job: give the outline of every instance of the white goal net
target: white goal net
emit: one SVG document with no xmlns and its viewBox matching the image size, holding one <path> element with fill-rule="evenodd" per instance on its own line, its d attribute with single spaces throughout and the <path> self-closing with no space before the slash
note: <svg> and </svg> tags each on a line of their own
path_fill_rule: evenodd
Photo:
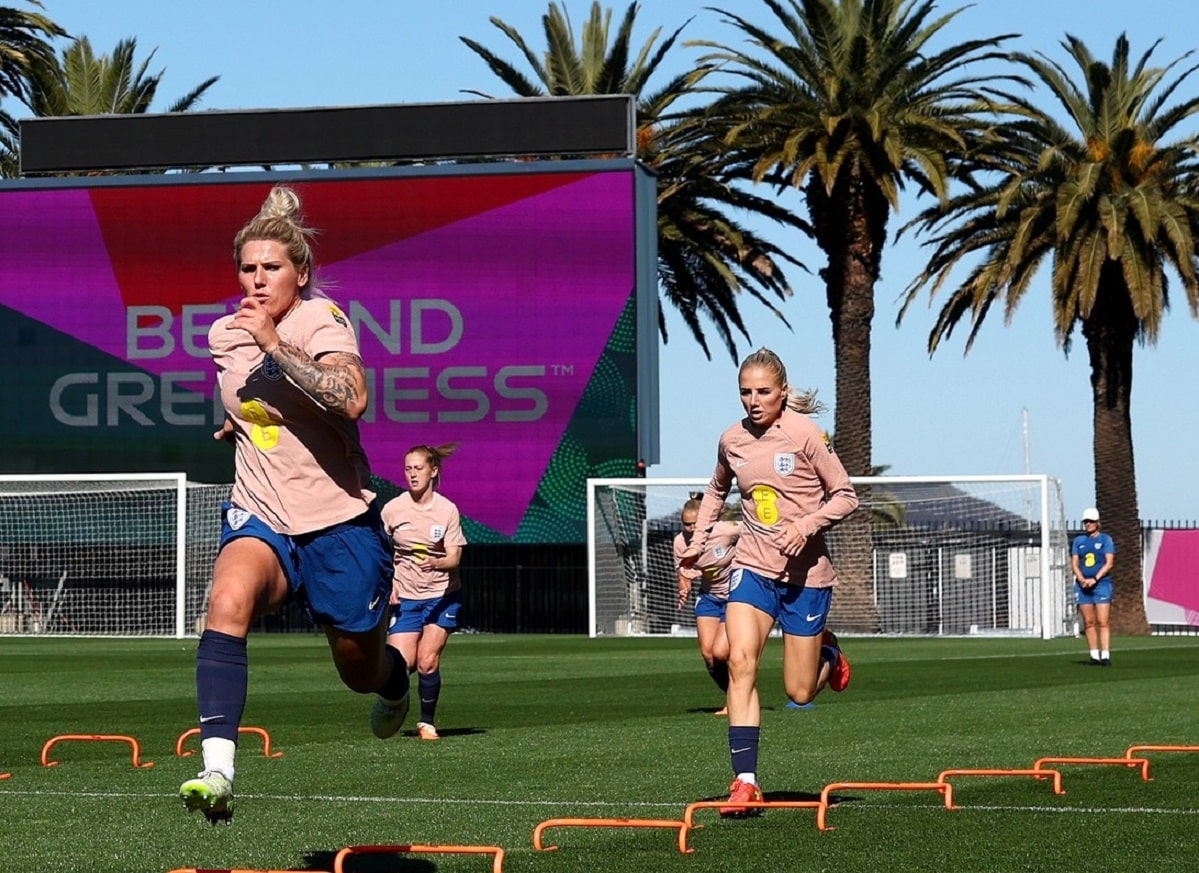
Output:
<svg viewBox="0 0 1199 873">
<path fill-rule="evenodd" d="M 936 477 L 858 477 L 853 480 L 869 522 L 868 554 L 854 562 L 840 525 L 826 536 L 841 579 L 830 624 L 832 630 L 897 635 L 942 636 L 979 634 L 1051 637 L 1073 634 L 1073 590 L 1068 536 L 1059 481 L 1044 475 Z M 588 485 L 589 626 L 591 635 L 694 635 L 692 603 L 679 610 L 672 541 L 681 528 L 680 509 L 691 496 L 702 496 L 707 479 L 637 479 L 589 479 Z M 734 489 L 725 506 L 739 515 L 739 499 Z"/>
<path fill-rule="evenodd" d="M 192 485 L 180 474 L 0 475 L 0 634 L 59 634 L 181 637 L 194 631 L 197 619 L 205 613 L 208 583 L 219 540 L 219 504 L 228 497 L 231 485 Z"/>
</svg>

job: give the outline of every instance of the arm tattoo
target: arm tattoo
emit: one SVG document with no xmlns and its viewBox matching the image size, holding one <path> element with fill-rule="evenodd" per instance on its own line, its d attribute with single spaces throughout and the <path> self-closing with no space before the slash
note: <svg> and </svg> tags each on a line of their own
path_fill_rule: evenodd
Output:
<svg viewBox="0 0 1199 873">
<path fill-rule="evenodd" d="M 360 356 L 344 353 L 333 353 L 318 361 L 288 342 L 280 341 L 270 355 L 289 378 L 307 394 L 331 411 L 344 416 L 351 407 L 361 399 L 361 388 L 365 383 L 365 372 Z"/>
</svg>

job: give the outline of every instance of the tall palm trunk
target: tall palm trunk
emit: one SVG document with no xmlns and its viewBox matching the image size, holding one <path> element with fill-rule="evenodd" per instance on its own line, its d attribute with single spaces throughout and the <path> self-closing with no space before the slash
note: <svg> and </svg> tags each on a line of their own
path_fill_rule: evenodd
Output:
<svg viewBox="0 0 1199 873">
<path fill-rule="evenodd" d="M 870 355 L 875 283 L 878 278 L 888 212 L 887 200 L 872 182 L 862 179 L 856 163 L 841 174 L 830 196 L 814 173 L 805 189 L 819 247 L 827 254 L 827 267 L 822 271 L 831 321 L 836 371 L 834 430 L 838 455 L 851 476 L 868 476 L 872 471 L 872 427 Z M 836 563 L 841 582 L 831 615 L 834 628 L 860 632 L 878 632 L 880 626 L 872 589 L 871 513 L 862 509 L 840 523 L 836 531 Z M 869 493 L 859 493 L 864 503 L 869 500 Z"/>
<path fill-rule="evenodd" d="M 1090 360 L 1093 401 L 1093 448 L 1096 497 L 1105 528 L 1117 545 L 1117 561 L 1113 574 L 1114 593 L 1111 617 L 1112 632 L 1120 634 L 1147 634 L 1149 630 L 1143 597 L 1142 532 L 1137 498 L 1130 411 L 1133 370 L 1133 354 L 1137 322 L 1118 266 L 1110 266 L 1101 281 L 1095 307 L 1082 326 Z"/>
</svg>

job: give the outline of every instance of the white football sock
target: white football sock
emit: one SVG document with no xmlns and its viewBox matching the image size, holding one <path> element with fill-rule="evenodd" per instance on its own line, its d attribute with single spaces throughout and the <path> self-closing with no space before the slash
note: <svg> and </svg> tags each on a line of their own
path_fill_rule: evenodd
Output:
<svg viewBox="0 0 1199 873">
<path fill-rule="evenodd" d="M 223 738 L 211 737 L 203 740 L 201 744 L 204 763 L 204 770 L 221 772 L 225 777 L 232 781 L 234 777 L 234 758 L 236 750 L 236 742 Z"/>
</svg>

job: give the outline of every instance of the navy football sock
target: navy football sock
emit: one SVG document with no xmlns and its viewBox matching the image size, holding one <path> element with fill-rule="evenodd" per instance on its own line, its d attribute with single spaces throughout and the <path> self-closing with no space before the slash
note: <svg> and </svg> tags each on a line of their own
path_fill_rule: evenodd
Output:
<svg viewBox="0 0 1199 873">
<path fill-rule="evenodd" d="M 727 692 L 729 683 L 729 678 L 728 665 L 726 661 L 718 661 L 711 666 L 707 667 L 707 671 L 722 692 Z"/>
<path fill-rule="evenodd" d="M 728 726 L 728 737 L 733 774 L 757 773 L 758 754 L 760 734 L 760 727 L 754 726 Z"/>
<path fill-rule="evenodd" d="M 839 649 L 828 645 L 821 646 L 820 660 L 829 662 L 831 668 L 836 668 L 841 656 Z"/>
<path fill-rule="evenodd" d="M 418 684 L 421 714 L 420 721 L 429 724 L 435 724 L 435 715 L 441 689 L 441 675 L 438 669 L 429 674 L 418 673 Z"/>
<path fill-rule="evenodd" d="M 248 660 L 245 639 L 212 630 L 206 630 L 201 634 L 196 657 L 196 684 L 201 740 L 212 737 L 227 739 L 236 742 L 247 695 L 248 679 Z"/>
<path fill-rule="evenodd" d="M 385 701 L 398 701 L 402 699 L 408 694 L 409 686 L 409 673 L 408 666 L 399 650 L 389 644 L 384 647 L 386 655 L 391 665 L 391 671 L 389 677 L 377 692 Z"/>
</svg>

